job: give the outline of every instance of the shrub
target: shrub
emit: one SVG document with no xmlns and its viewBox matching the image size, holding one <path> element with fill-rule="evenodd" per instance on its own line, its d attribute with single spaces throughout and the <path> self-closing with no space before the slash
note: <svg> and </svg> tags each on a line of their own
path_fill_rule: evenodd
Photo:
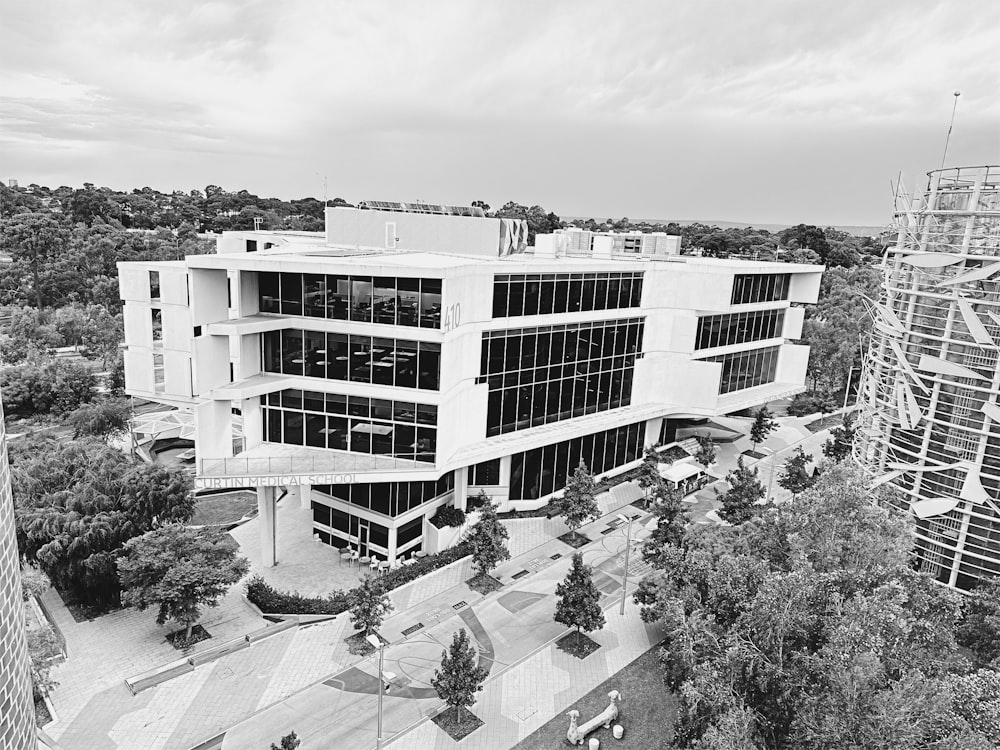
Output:
<svg viewBox="0 0 1000 750">
<path fill-rule="evenodd" d="M 804 392 L 795 395 L 787 409 L 788 415 L 797 417 L 810 415 L 818 412 L 823 413 L 829 412 L 836 408 L 836 407 L 830 395 L 818 391 L 816 392 Z"/>
<path fill-rule="evenodd" d="M 96 392 L 96 379 L 87 366 L 74 363 L 51 362 L 43 365 L 27 363 L 7 368 L 3 371 L 2 378 L 5 411 L 13 416 L 28 416 L 53 412 L 64 413 L 92 400 Z"/>
<path fill-rule="evenodd" d="M 464 524 L 466 517 L 465 512 L 460 509 L 453 506 L 442 506 L 430 520 L 433 525 L 438 528 L 451 527 L 459 527 Z"/>
<path fill-rule="evenodd" d="M 337 615 L 348 609 L 348 593 L 343 591 L 334 591 L 327 597 L 308 597 L 295 592 L 282 592 L 275 589 L 258 575 L 254 575 L 246 584 L 246 597 L 263 612 L 277 614 Z M 471 554 L 471 546 L 467 541 L 463 541 L 438 554 L 418 559 L 414 564 L 389 571 L 381 576 L 380 581 L 385 591 L 390 591 L 414 580 L 427 573 L 456 561 Z"/>
</svg>

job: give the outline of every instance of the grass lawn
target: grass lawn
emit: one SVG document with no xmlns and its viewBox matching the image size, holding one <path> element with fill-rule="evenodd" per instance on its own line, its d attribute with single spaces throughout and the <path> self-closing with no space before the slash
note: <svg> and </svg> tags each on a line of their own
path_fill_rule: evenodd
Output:
<svg viewBox="0 0 1000 750">
<path fill-rule="evenodd" d="M 662 683 L 662 672 L 657 659 L 658 647 L 653 647 L 619 672 L 608 679 L 582 698 L 562 708 L 554 718 L 516 745 L 512 750 L 550 750 L 567 747 L 566 734 L 570 721 L 564 714 L 573 708 L 581 712 L 580 723 L 588 721 L 606 708 L 609 704 L 608 693 L 617 689 L 621 694 L 617 723 L 625 728 L 623 740 L 615 740 L 610 729 L 599 728 L 589 735 L 600 740 L 601 746 L 621 750 L 657 750 L 667 747 L 673 734 L 672 727 L 676 709 L 676 700 Z"/>
<path fill-rule="evenodd" d="M 189 523 L 193 525 L 219 525 L 235 523 L 245 516 L 255 511 L 257 507 L 256 495 L 250 492 L 239 491 L 230 493 L 208 495 L 196 498 L 195 514 Z"/>
</svg>

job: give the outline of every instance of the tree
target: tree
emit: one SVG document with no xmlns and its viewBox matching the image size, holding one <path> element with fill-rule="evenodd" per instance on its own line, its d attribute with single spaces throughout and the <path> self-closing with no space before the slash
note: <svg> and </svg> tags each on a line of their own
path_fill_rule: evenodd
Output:
<svg viewBox="0 0 1000 750">
<path fill-rule="evenodd" d="M 792 457 L 787 460 L 784 467 L 784 471 L 778 479 L 778 484 L 795 496 L 815 485 L 816 479 L 808 470 L 808 465 L 813 459 L 812 454 L 805 454 L 800 446 L 795 452 Z"/>
<path fill-rule="evenodd" d="M 393 606 L 383 584 L 375 576 L 365 576 L 360 585 L 348 591 L 347 601 L 351 616 L 351 625 L 365 637 L 374 634 L 381 625 L 385 618 L 392 610 Z"/>
<path fill-rule="evenodd" d="M 758 478 L 758 469 L 744 466 L 743 458 L 739 457 L 737 464 L 737 468 L 729 472 L 725 478 L 730 487 L 726 492 L 718 495 L 723 507 L 718 514 L 721 518 L 729 523 L 736 525 L 744 523 L 752 517 L 754 505 L 764 497 L 765 490 Z"/>
<path fill-rule="evenodd" d="M 567 626 L 576 628 L 578 640 L 581 631 L 590 632 L 602 628 L 606 622 L 600 603 L 600 593 L 593 581 L 591 567 L 584 564 L 582 553 L 573 553 L 571 567 L 564 581 L 556 585 L 557 604 L 554 617 L 555 621 Z"/>
<path fill-rule="evenodd" d="M 696 439 L 698 442 L 699 448 L 694 457 L 696 461 L 702 465 L 707 469 L 716 461 L 716 446 L 713 439 L 710 435 L 697 435 Z"/>
<path fill-rule="evenodd" d="M 832 465 L 796 502 L 773 506 L 739 527 L 699 527 L 689 530 L 684 547 L 672 549 L 672 562 L 644 578 L 636 595 L 644 621 L 660 623 L 666 636 L 660 656 L 666 682 L 679 696 L 674 741 L 679 748 L 793 748 L 805 750 L 851 747 L 891 750 L 898 748 L 986 748 L 996 746 L 997 730 L 995 696 L 997 672 L 968 673 L 967 662 L 959 657 L 955 634 L 962 606 L 961 598 L 910 567 L 910 520 L 879 504 L 862 472 L 849 464 Z"/>
<path fill-rule="evenodd" d="M 10 449 L 11 477 L 19 552 L 29 561 L 36 561 L 57 587 L 85 604 L 104 608 L 119 603 L 120 587 L 115 560 L 124 543 L 165 523 L 186 522 L 195 512 L 190 480 L 182 469 L 146 464 L 93 439 L 57 442 L 50 439 L 13 442 Z"/>
<path fill-rule="evenodd" d="M 442 652 L 441 667 L 435 671 L 430 683 L 440 698 L 455 711 L 456 718 L 461 719 L 463 709 L 476 703 L 475 694 L 482 690 L 483 684 L 489 673 L 489 669 L 477 665 L 477 652 L 470 642 L 467 632 L 462 628 L 454 634 L 452 643 L 448 650 Z"/>
<path fill-rule="evenodd" d="M 49 215 L 37 213 L 19 215 L 6 222 L 2 235 L 2 245 L 11 258 L 11 272 L 24 278 L 26 282 L 23 286 L 30 290 L 35 306 L 40 310 L 48 303 L 54 302 L 49 293 L 51 271 L 57 264 L 58 257 L 63 251 L 68 239 L 67 231 Z"/>
<path fill-rule="evenodd" d="M 650 506 L 656 520 L 657 524 L 643 546 L 642 554 L 644 559 L 657 568 L 667 563 L 666 550 L 670 547 L 679 547 L 683 541 L 687 519 L 683 509 L 682 499 L 679 491 L 671 489 L 665 482 L 661 482 L 655 489 Z"/>
<path fill-rule="evenodd" d="M 497 516 L 496 508 L 490 499 L 481 491 L 484 500 L 480 507 L 480 518 L 473 527 L 468 539 L 471 544 L 473 564 L 477 571 L 477 576 L 486 576 L 501 562 L 510 559 L 510 553 L 507 547 L 506 541 L 509 537 L 509 533 L 506 527 L 502 524 Z"/>
<path fill-rule="evenodd" d="M 293 731 L 287 735 L 283 736 L 280 741 L 280 746 L 273 743 L 271 745 L 270 750 L 297 750 L 301 742 L 297 736 L 296 732 Z"/>
<path fill-rule="evenodd" d="M 855 417 L 855 412 L 848 412 L 844 414 L 842 426 L 836 427 L 831 430 L 831 438 L 826 441 L 823 447 L 823 454 L 835 462 L 840 462 L 850 456 L 857 430 L 854 425 Z"/>
<path fill-rule="evenodd" d="M 958 643 L 968 650 L 976 667 L 985 667 L 1000 668 L 1000 576 L 988 580 L 982 581 L 971 591 L 966 599 L 962 619 L 957 630 Z"/>
<path fill-rule="evenodd" d="M 61 654 L 60 646 L 52 629 L 46 624 L 40 627 L 28 629 L 26 635 L 30 664 L 30 671 L 35 696 L 40 697 L 49 693 L 51 689 L 58 686 L 58 682 L 54 681 L 51 676 L 52 659 Z"/>
<path fill-rule="evenodd" d="M 777 427 L 778 425 L 770 411 L 765 406 L 760 407 L 754 414 L 754 420 L 751 426 L 749 436 L 753 445 L 753 450 L 756 451 L 757 445 L 764 441 Z"/>
<path fill-rule="evenodd" d="M 232 538 L 215 530 L 189 528 L 176 523 L 146 533 L 125 543 L 116 563 L 122 587 L 122 603 L 141 611 L 152 605 L 158 605 L 157 625 L 172 619 L 185 628 L 185 639 L 190 640 L 193 626 L 200 617 L 202 606 L 216 606 L 232 585 L 238 582 L 249 570 L 249 561 L 237 554 L 238 546 Z"/>
<path fill-rule="evenodd" d="M 652 489 L 663 481 L 658 468 L 660 462 L 660 458 L 659 454 L 653 446 L 647 446 L 644 453 L 643 460 L 639 467 L 636 480 L 648 499 Z"/>
<path fill-rule="evenodd" d="M 84 436 L 91 436 L 100 437 L 105 439 L 128 434 L 131 415 L 131 404 L 129 399 L 125 397 L 111 397 L 95 402 L 81 405 L 66 416 L 66 421 L 74 430 L 74 439 Z"/>
<path fill-rule="evenodd" d="M 572 477 L 568 483 L 562 495 L 555 498 L 551 501 L 552 508 L 562 517 L 570 531 L 574 533 L 586 521 L 597 517 L 600 511 L 595 496 L 595 483 L 585 464 L 581 460 Z"/>
</svg>

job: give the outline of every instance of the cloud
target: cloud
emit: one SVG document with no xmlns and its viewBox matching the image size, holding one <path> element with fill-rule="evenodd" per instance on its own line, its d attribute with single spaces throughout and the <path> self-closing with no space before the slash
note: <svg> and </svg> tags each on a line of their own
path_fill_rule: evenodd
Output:
<svg viewBox="0 0 1000 750">
<path fill-rule="evenodd" d="M 571 212 L 634 213 L 693 202 L 671 182 L 710 190 L 712 169 L 741 175 L 740 196 L 765 169 L 776 186 L 802 180 L 803 162 L 825 165 L 840 180 L 886 168 L 931 168 L 924 153 L 939 142 L 950 113 L 953 89 L 963 90 L 955 143 L 972 143 L 976 162 L 997 160 L 1000 117 L 994 31 L 1000 26 L 1000 4 L 986 0 L 929 3 L 847 0 L 836 3 L 637 0 L 630 2 L 436 0 L 422 3 L 192 0 L 63 2 L 5 4 L 0 35 L 0 157 L 11 170 L 64 169 L 57 181 L 136 180 L 142 184 L 240 181 L 264 193 L 315 192 L 315 171 L 338 172 L 343 187 L 385 195 L 410 186 L 430 199 L 460 184 L 518 199 L 544 183 L 537 200 Z M 566 185 L 559 178 L 568 173 L 588 175 L 585 184 Z M 841 198 L 845 214 L 864 210 L 858 200 Z M 742 207 L 733 196 L 721 211 L 730 215 Z M 850 189 L 834 179 L 824 191 Z"/>
</svg>

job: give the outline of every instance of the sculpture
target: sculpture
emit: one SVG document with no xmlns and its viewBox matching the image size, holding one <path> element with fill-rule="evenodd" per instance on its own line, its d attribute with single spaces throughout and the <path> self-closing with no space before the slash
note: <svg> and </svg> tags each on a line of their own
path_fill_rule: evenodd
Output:
<svg viewBox="0 0 1000 750">
<path fill-rule="evenodd" d="M 610 702 L 607 708 L 592 719 L 578 726 L 579 711 L 572 709 L 567 714 L 570 718 L 570 724 L 566 736 L 569 743 L 575 745 L 582 745 L 587 734 L 594 731 L 599 725 L 609 729 L 611 724 L 618 716 L 618 702 L 621 698 L 618 690 L 613 690 L 608 693 Z"/>
</svg>

